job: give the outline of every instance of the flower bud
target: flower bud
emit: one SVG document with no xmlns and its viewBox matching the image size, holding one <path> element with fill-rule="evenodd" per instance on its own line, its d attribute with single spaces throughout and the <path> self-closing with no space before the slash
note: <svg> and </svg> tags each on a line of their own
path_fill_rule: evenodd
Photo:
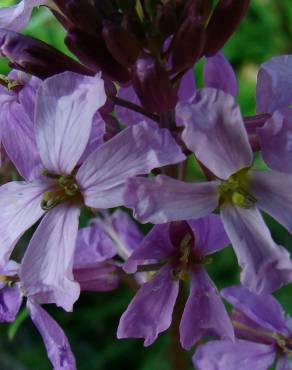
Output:
<svg viewBox="0 0 292 370">
<path fill-rule="evenodd" d="M 173 46 L 172 59 L 172 72 L 176 73 L 192 67 L 199 58 L 202 52 L 204 46 L 205 40 L 205 33 L 204 24 L 197 18 L 191 15 L 185 19 L 185 20 L 182 24 L 177 34 L 176 34 Z"/>
<path fill-rule="evenodd" d="M 43 79 L 65 71 L 70 71 L 87 75 L 92 75 L 92 72 L 83 66 L 59 51 L 45 43 L 34 38 L 10 31 L 0 30 L 0 55 L 7 57 L 10 61 L 10 65 L 14 68 L 31 74 Z"/>
<path fill-rule="evenodd" d="M 89 34 L 77 29 L 72 29 L 68 34 L 65 40 L 65 42 L 69 49 L 78 57 L 80 61 L 93 71 L 96 72 L 101 71 L 112 80 L 117 81 L 122 84 L 128 82 L 130 79 L 130 74 L 125 68 L 114 59 L 107 48 L 103 39 L 101 36 Z"/>
<path fill-rule="evenodd" d="M 177 101 L 176 93 L 169 80 L 167 72 L 153 55 L 143 52 L 140 55 L 133 68 L 132 79 L 134 88 L 141 102 L 145 108 L 152 112 L 162 113 L 173 108 Z"/>
<path fill-rule="evenodd" d="M 166 4 L 166 5 L 158 7 L 156 22 L 157 27 L 161 35 L 165 38 L 169 36 L 175 32 L 177 25 L 177 20 L 175 11 L 174 7 L 169 4 Z"/>
<path fill-rule="evenodd" d="M 108 21 L 104 21 L 103 25 L 102 34 L 107 46 L 113 57 L 125 67 L 131 67 L 136 60 L 142 48 L 139 42 L 134 35 L 121 27 L 114 24 Z"/>
<path fill-rule="evenodd" d="M 206 45 L 204 51 L 204 56 L 211 56 L 217 53 L 224 45 L 233 33 L 238 26 L 245 15 L 251 0 L 219 0 L 219 1 L 214 11 L 208 24 L 206 32 L 207 40 Z"/>
</svg>

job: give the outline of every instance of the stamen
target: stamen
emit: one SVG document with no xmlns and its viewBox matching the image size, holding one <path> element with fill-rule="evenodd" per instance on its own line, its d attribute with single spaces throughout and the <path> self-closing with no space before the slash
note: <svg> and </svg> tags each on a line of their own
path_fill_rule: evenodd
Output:
<svg viewBox="0 0 292 370">
<path fill-rule="evenodd" d="M 24 85 L 20 82 L 16 80 L 14 80 L 2 74 L 0 74 L 0 84 L 6 88 L 10 91 L 13 91 L 17 90 L 23 86 Z"/>
</svg>

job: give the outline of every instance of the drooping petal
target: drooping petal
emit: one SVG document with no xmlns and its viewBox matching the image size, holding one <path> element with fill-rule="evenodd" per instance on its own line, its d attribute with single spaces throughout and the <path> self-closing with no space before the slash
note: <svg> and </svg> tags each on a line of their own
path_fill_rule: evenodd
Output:
<svg viewBox="0 0 292 370">
<path fill-rule="evenodd" d="M 49 78 L 41 85 L 37 95 L 35 121 L 36 119 L 36 134 L 37 142 L 43 164 L 48 171 L 59 174 L 70 174 L 83 153 L 89 140 L 92 127 L 93 118 L 97 110 L 104 105 L 106 98 L 103 81 L 99 75 L 92 77 L 84 76 L 71 72 L 66 72 Z"/>
<path fill-rule="evenodd" d="M 106 232 L 99 224 L 95 223 L 94 225 L 86 227 L 78 231 L 75 254 L 74 257 L 74 267 L 80 267 L 105 261 L 113 257 L 117 254 L 117 250 L 113 242 L 107 234 Z"/>
<path fill-rule="evenodd" d="M 49 211 L 43 219 L 33 236 L 23 258 L 19 274 L 27 297 L 33 297 L 40 303 L 54 303 L 58 306 L 62 307 L 67 311 L 72 311 L 73 303 L 78 299 L 80 289 L 78 283 L 74 282 L 72 273 L 74 252 L 78 229 L 79 205 L 64 203 Z"/>
<path fill-rule="evenodd" d="M 153 122 L 150 118 L 146 117 L 146 116 L 132 110 L 121 106 L 116 104 L 115 108 L 115 112 L 118 118 L 123 125 L 127 126 L 131 126 L 135 124 L 139 123 L 143 121 L 148 122 Z M 141 106 L 141 103 L 135 92 L 135 91 L 132 86 L 127 86 L 129 87 L 120 87 L 118 91 L 117 96 L 122 99 L 126 100 L 139 106 Z"/>
<path fill-rule="evenodd" d="M 205 86 L 221 90 L 231 95 L 236 96 L 238 92 L 238 88 L 236 76 L 232 67 L 229 62 L 226 58 L 223 53 L 220 52 L 215 55 L 211 57 L 207 57 L 204 67 L 204 80 Z"/>
<path fill-rule="evenodd" d="M 272 365 L 276 355 L 273 346 L 255 343 L 242 340 L 238 340 L 235 344 L 229 341 L 212 341 L 199 347 L 193 357 L 193 363 L 197 370 L 251 370 L 249 369 L 258 370 L 267 370 Z"/>
<path fill-rule="evenodd" d="M 186 158 L 168 130 L 159 128 L 155 123 L 148 123 L 144 122 L 139 124 L 129 127 L 101 146 L 85 161 L 78 171 L 76 178 L 81 189 L 86 205 L 95 208 L 112 208 L 123 204 L 123 199 L 122 195 L 127 178 L 140 174 L 147 174 L 154 168 L 183 161 Z"/>
<path fill-rule="evenodd" d="M 223 339 L 234 340 L 234 331 L 229 317 L 216 288 L 204 268 L 192 269 L 191 290 L 184 310 L 180 326 L 180 337 L 183 348 L 190 349 L 202 336 L 209 335 L 214 335 Z"/>
<path fill-rule="evenodd" d="M 82 291 L 109 291 L 113 290 L 117 288 L 119 283 L 119 278 L 116 267 L 113 263 L 109 262 L 90 264 L 77 267 L 74 266 L 73 272 L 74 278 L 79 284 Z"/>
<path fill-rule="evenodd" d="M 188 223 L 192 229 L 194 233 L 195 237 L 195 248 L 199 249 L 200 253 L 205 256 L 216 252 L 226 247 L 230 242 L 223 225 L 220 216 L 213 214 L 211 214 L 205 217 L 195 220 L 188 220 Z"/>
<path fill-rule="evenodd" d="M 265 224 L 260 213 L 256 208 L 244 209 L 232 206 L 224 206 L 221 210 L 222 221 L 233 246 L 242 270 L 241 280 L 242 284 L 257 294 L 270 293 L 284 285 L 292 281 L 292 264 L 288 250 L 274 243 L 269 230 Z"/>
<path fill-rule="evenodd" d="M 0 322 L 13 322 L 15 319 L 21 305 L 22 299 L 22 297 L 18 286 L 16 285 L 10 288 L 8 287 L 4 287 L 4 288 L 0 290 Z"/>
<path fill-rule="evenodd" d="M 283 355 L 278 359 L 277 363 L 276 370 L 292 370 L 292 363 L 288 356 L 289 355 Z"/>
<path fill-rule="evenodd" d="M 48 357 L 54 367 L 54 370 L 75 370 L 76 366 L 75 359 L 70 347 L 68 340 L 63 330 L 53 318 L 40 306 L 31 300 L 29 298 L 27 302 L 27 306 L 29 313 L 30 317 L 42 337 L 44 344 L 46 348 Z"/>
<path fill-rule="evenodd" d="M 124 194 L 125 200 L 125 205 L 134 210 L 134 217 L 143 223 L 150 222 L 156 224 L 163 223 L 171 221 L 198 218 L 205 216 L 212 212 L 216 207 L 218 203 L 218 198 L 217 189 L 219 182 L 215 181 L 202 183 L 186 183 L 163 175 L 159 175 L 154 179 L 136 178 L 128 179 Z"/>
<path fill-rule="evenodd" d="M 226 288 L 221 291 L 221 295 L 238 310 L 262 327 L 275 332 L 281 333 L 285 335 L 287 330 L 286 329 L 285 315 L 281 306 L 277 300 L 271 295 L 257 295 L 251 292 L 246 288 L 239 285 Z"/>
<path fill-rule="evenodd" d="M 166 259 L 172 255 L 176 248 L 172 244 L 170 239 L 169 230 L 170 224 L 168 223 L 154 226 L 150 232 L 146 236 L 140 245 L 134 251 L 122 267 L 128 272 L 131 273 L 136 272 L 137 266 L 145 261 L 150 260 L 157 260 Z"/>
<path fill-rule="evenodd" d="M 44 213 L 40 206 L 41 200 L 44 192 L 49 188 L 48 184 L 40 181 L 35 181 L 31 183 L 19 182 L 10 182 L 0 187 L 0 246 L 0 266 L 4 266 L 8 260 L 13 249 L 17 242 L 24 232 L 30 228 Z"/>
<path fill-rule="evenodd" d="M 291 76 L 292 66 L 292 55 L 283 55 L 275 57 L 268 61 L 262 64 L 258 74 L 256 94 L 257 110 L 258 113 L 272 113 L 278 109 L 290 106 L 292 102 L 292 80 Z"/>
<path fill-rule="evenodd" d="M 19 103 L 15 101 L 15 102 L 6 105 L 6 109 L 1 111 L 2 137 L 2 142 L 9 158 L 14 164 L 21 176 L 30 181 L 40 176 L 41 166 L 40 158 L 36 142 L 33 122 Z"/>
<path fill-rule="evenodd" d="M 182 137 L 188 148 L 195 153 L 196 157 L 219 178 L 226 179 L 235 172 L 243 168 L 251 166 L 252 156 L 252 152 L 239 108 L 235 101 L 234 97 L 219 90 L 206 88 L 199 91 L 192 100 L 178 105 L 176 110 L 176 114 L 185 127 Z"/>
<path fill-rule="evenodd" d="M 119 339 L 124 338 L 144 338 L 144 345 L 147 346 L 151 345 L 157 338 L 160 333 L 168 329 L 171 323 L 173 310 L 178 293 L 179 285 L 178 281 L 173 281 L 171 274 L 171 267 L 167 265 L 160 269 L 156 274 L 149 282 L 144 284 L 137 293 L 120 319 L 117 335 Z"/>
<path fill-rule="evenodd" d="M 33 8 L 40 5 L 45 5 L 50 1 L 42 0 L 22 0 L 16 5 L 8 7 L 0 7 L 0 28 L 15 31 L 20 31 L 25 28 L 29 21 Z"/>
<path fill-rule="evenodd" d="M 257 134 L 260 144 L 264 161 L 268 164 L 269 167 L 276 171 L 288 173 L 292 173 L 292 160 L 291 162 L 292 154 L 292 109 L 288 108 L 285 109 L 277 110 L 270 119 L 267 120 L 264 126 L 257 129 Z"/>
<path fill-rule="evenodd" d="M 291 232 L 292 232 L 292 194 L 291 190 L 292 186 L 292 175 L 282 173 L 273 171 L 251 171 L 251 190 L 257 201 L 256 205 L 263 210 L 268 213 Z"/>
</svg>

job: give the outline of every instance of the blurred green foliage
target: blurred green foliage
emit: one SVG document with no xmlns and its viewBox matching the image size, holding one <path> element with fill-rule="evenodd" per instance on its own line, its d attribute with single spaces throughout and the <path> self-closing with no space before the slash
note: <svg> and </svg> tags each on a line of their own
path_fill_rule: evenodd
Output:
<svg viewBox="0 0 292 370">
<path fill-rule="evenodd" d="M 154 345 L 144 350 L 141 340 L 125 340 L 117 341 L 116 336 L 116 328 L 121 314 L 125 309 L 133 294 L 125 285 L 113 293 L 84 293 L 75 306 L 74 313 L 68 313 L 49 307 L 49 311 L 61 325 L 67 334 L 76 357 L 79 370 L 169 370 L 169 333 L 162 334 Z M 240 88 L 238 99 L 244 115 L 254 114 L 255 110 L 255 94 L 256 78 L 259 65 L 273 56 L 292 52 L 292 13 L 291 0 L 252 0 L 248 15 L 223 50 L 230 60 L 237 73 Z M 17 331 L 17 326 L 2 325 L 0 333 L 0 370 L 46 370 L 51 368 L 41 338 L 28 318 Z M 70 55 L 63 43 L 65 32 L 45 7 L 34 11 L 34 16 L 25 32 L 50 44 Z M 230 247 L 214 256 L 214 261 L 208 268 L 210 274 L 220 288 L 239 282 L 239 271 L 233 251 Z M 276 241 L 292 251 L 292 236 L 269 217 L 265 217 Z M 292 289 L 290 285 L 276 293 L 286 311 L 292 314 Z M 190 159 L 188 165 L 188 180 L 203 178 L 198 169 L 193 159 Z M 203 86 L 201 74 L 202 62 L 196 68 L 196 74 L 199 86 Z M 6 61 L 2 59 L 0 63 L 0 73 L 5 73 L 9 70 Z M 10 0 L 1 0 L 1 6 L 9 5 L 15 2 Z M 26 317 L 24 312 L 19 321 Z M 192 368 L 189 355 L 190 370 Z"/>
</svg>

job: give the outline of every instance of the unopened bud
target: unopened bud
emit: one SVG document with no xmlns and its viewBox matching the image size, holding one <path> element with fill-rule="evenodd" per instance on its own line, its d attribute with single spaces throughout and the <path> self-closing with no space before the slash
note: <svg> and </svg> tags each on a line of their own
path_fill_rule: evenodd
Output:
<svg viewBox="0 0 292 370">
<path fill-rule="evenodd" d="M 157 27 L 160 33 L 163 37 L 167 37 L 174 33 L 176 29 L 177 25 L 177 20 L 176 16 L 175 9 L 173 6 L 166 4 L 167 5 L 158 7 L 158 10 L 156 20 Z"/>
<path fill-rule="evenodd" d="M 141 102 L 145 108 L 152 112 L 156 112 L 160 114 L 174 108 L 177 101 L 176 93 L 169 80 L 167 71 L 163 68 L 157 59 L 149 53 L 143 52 L 134 65 L 132 79 L 134 88 Z"/>
</svg>

